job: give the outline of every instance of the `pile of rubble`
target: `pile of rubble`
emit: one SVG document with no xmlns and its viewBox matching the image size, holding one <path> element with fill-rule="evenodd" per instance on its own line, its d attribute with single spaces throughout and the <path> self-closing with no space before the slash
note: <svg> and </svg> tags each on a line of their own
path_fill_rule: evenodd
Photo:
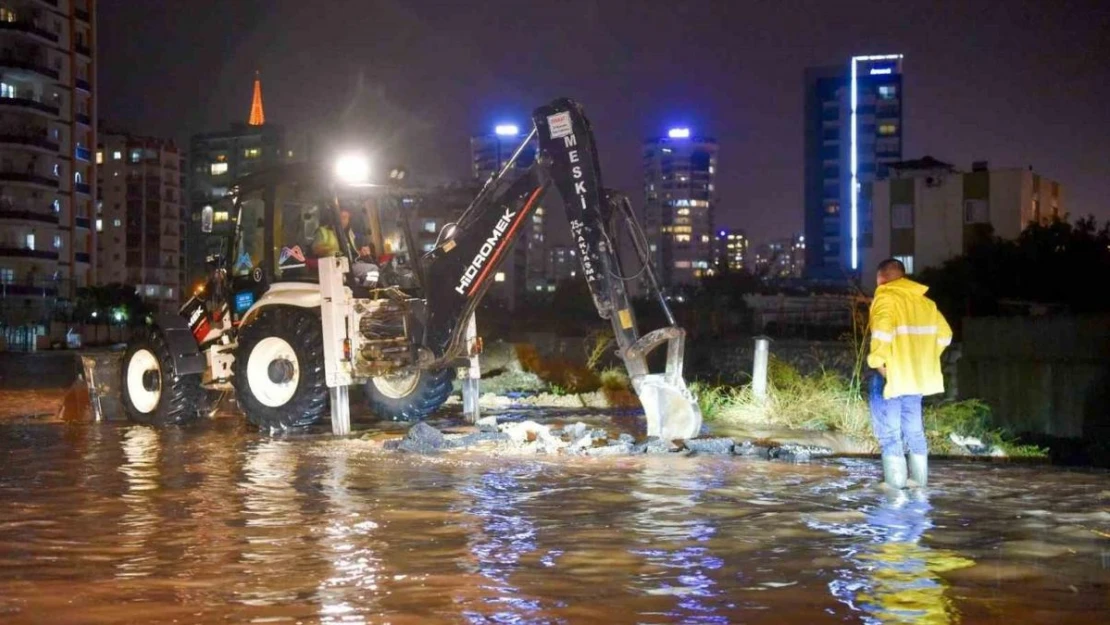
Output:
<svg viewBox="0 0 1110 625">
<path fill-rule="evenodd" d="M 530 455 L 534 454 L 594 457 L 681 453 L 688 455 L 703 454 L 731 455 L 796 462 L 803 462 L 832 455 L 832 450 L 826 447 L 747 440 L 738 442 L 731 438 L 712 437 L 673 441 L 665 441 L 652 436 L 638 442 L 632 435 L 625 433 L 613 436 L 606 430 L 579 422 L 561 427 L 546 425 L 529 420 L 517 422 L 498 423 L 495 417 L 486 417 L 477 422 L 477 431 L 465 433 L 445 433 L 423 422 L 413 425 L 403 438 L 386 440 L 383 448 L 411 453 L 434 453 L 455 450 L 481 450 L 497 454 Z"/>
</svg>

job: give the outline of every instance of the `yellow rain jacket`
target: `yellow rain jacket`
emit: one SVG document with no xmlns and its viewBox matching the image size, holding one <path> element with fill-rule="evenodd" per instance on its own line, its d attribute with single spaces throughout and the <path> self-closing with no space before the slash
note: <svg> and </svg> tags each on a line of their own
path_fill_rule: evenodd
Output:
<svg viewBox="0 0 1110 625">
<path fill-rule="evenodd" d="M 927 287 L 904 277 L 878 287 L 870 311 L 871 342 L 867 363 L 872 368 L 886 367 L 885 399 L 905 395 L 933 395 L 945 391 L 940 363 L 941 352 L 952 342 L 952 331 L 932 300 L 925 297 Z"/>
</svg>

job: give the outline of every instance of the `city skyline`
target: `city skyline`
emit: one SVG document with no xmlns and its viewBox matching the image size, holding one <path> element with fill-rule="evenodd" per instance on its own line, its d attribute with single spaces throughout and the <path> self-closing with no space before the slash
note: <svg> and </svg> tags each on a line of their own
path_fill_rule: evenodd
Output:
<svg viewBox="0 0 1110 625">
<path fill-rule="evenodd" d="M 842 8 L 816 4 L 799 15 L 756 3 L 677 5 L 647 2 L 633 15 L 614 4 L 576 3 L 544 8 L 495 1 L 460 16 L 421 3 L 336 1 L 325 12 L 290 1 L 222 3 L 199 1 L 194 21 L 163 20 L 161 8 L 116 1 L 105 2 L 100 9 L 107 34 L 102 44 L 102 108 L 147 134 L 185 139 L 189 134 L 243 120 L 255 69 L 263 71 L 269 117 L 290 127 L 319 126 L 338 119 L 352 135 L 374 136 L 375 147 L 420 165 L 412 171 L 457 179 L 468 173 L 467 137 L 508 119 L 523 124 L 532 108 L 558 95 L 569 95 L 582 101 L 596 128 L 606 183 L 626 190 L 642 206 L 638 151 L 644 137 L 683 124 L 718 137 L 722 147 L 721 225 L 746 228 L 753 238 L 784 236 L 801 228 L 803 202 L 801 108 L 804 67 L 842 62 L 854 55 L 896 50 L 913 61 L 905 86 L 912 99 L 906 110 L 905 159 L 929 155 L 963 166 L 980 159 L 1004 166 L 1030 166 L 1069 185 L 1072 214 L 1110 217 L 1110 166 L 1102 156 L 1110 142 L 1110 121 L 1101 113 L 1110 97 L 1110 43 L 1099 35 L 1110 22 L 1110 8 L 1092 1 L 1044 22 L 1038 10 L 1004 11 L 984 0 L 954 4 L 943 12 L 924 2 L 905 2 L 893 13 L 883 2 L 854 2 Z M 367 38 L 358 16 L 369 11 L 388 36 Z M 579 46 L 556 45 L 573 22 Z M 187 60 L 175 51 L 192 50 Z"/>
</svg>

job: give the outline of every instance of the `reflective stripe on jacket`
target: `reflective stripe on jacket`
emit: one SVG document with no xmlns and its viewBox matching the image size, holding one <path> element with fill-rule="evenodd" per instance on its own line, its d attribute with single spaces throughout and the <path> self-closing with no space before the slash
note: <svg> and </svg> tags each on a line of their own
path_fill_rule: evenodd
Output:
<svg viewBox="0 0 1110 625">
<path fill-rule="evenodd" d="M 925 297 L 927 287 L 904 277 L 878 287 L 870 311 L 871 340 L 867 363 L 872 368 L 886 367 L 885 398 L 907 395 L 932 395 L 944 392 L 940 360 L 941 353 L 952 341 L 952 331 L 932 300 Z"/>
</svg>

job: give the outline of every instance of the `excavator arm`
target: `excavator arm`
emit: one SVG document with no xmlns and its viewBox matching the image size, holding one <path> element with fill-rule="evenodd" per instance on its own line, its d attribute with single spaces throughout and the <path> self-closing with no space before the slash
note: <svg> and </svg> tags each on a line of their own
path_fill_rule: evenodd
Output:
<svg viewBox="0 0 1110 625">
<path fill-rule="evenodd" d="M 562 200 L 585 278 L 599 315 L 612 323 L 619 351 L 646 413 L 648 434 L 667 439 L 696 437 L 701 427 L 700 411 L 682 376 L 685 331 L 676 326 L 656 283 L 639 228 L 627 197 L 604 191 L 593 132 L 579 104 L 567 99 L 560 99 L 533 111 L 534 128 L 521 147 L 536 137 L 540 149 L 534 164 L 521 176 L 508 175 L 518 152 L 487 184 L 456 223 L 445 230 L 436 248 L 425 258 L 427 313 L 423 346 L 426 360 L 440 365 L 462 353 L 465 324 L 494 280 L 494 273 L 542 199 L 554 190 Z M 616 225 L 622 219 L 630 226 L 645 280 L 663 308 L 671 325 L 640 336 L 616 246 Z M 647 355 L 665 343 L 667 358 L 664 373 L 649 373 Z"/>
</svg>

